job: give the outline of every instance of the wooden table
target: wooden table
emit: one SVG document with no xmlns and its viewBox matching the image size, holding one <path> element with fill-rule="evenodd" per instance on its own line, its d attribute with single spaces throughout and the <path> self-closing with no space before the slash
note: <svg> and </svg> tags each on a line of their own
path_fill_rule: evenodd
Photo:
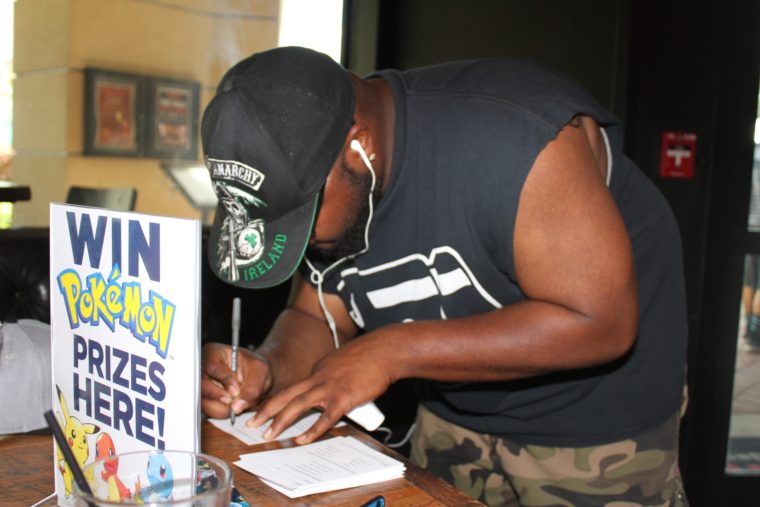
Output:
<svg viewBox="0 0 760 507">
<path fill-rule="evenodd" d="M 253 507 L 264 506 L 346 506 L 357 507 L 377 495 L 383 495 L 388 507 L 405 506 L 411 507 L 428 506 L 477 506 L 482 504 L 449 485 L 348 423 L 329 432 L 334 436 L 347 435 L 355 437 L 371 447 L 406 463 L 405 477 L 376 484 L 290 499 L 264 484 L 255 476 L 235 466 L 231 465 L 234 483 Z M 4 507 L 31 505 L 49 496 L 54 490 L 52 435 L 14 435 L 0 438 L 0 504 Z M 202 427 L 202 451 L 223 459 L 230 464 L 242 454 L 255 451 L 275 449 L 295 445 L 290 441 L 269 443 L 251 447 L 204 421 Z M 53 499 L 41 505 L 48 506 L 57 505 Z"/>
</svg>

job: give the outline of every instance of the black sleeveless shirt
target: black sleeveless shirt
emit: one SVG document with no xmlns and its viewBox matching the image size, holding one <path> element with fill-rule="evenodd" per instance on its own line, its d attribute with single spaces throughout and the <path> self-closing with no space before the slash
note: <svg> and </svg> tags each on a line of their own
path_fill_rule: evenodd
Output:
<svg viewBox="0 0 760 507">
<path fill-rule="evenodd" d="M 368 331 L 389 324 L 412 320 L 451 319 L 490 311 L 525 299 L 515 277 L 512 240 L 520 190 L 538 154 L 574 115 L 592 116 L 607 133 L 612 159 L 610 190 L 627 227 L 634 251 L 640 316 L 639 334 L 631 352 L 620 360 L 601 366 L 516 381 L 455 384 L 420 381 L 420 402 L 441 417 L 472 430 L 541 445 L 560 446 L 595 445 L 641 434 L 655 427 L 679 408 L 684 380 L 687 321 L 679 230 L 669 207 L 654 185 L 622 152 L 622 130 L 614 117 L 598 105 L 579 85 L 528 62 L 498 59 L 449 63 L 405 71 L 381 71 L 369 77 L 386 79 L 392 88 L 396 106 L 396 126 L 391 180 L 372 218 L 369 251 L 331 271 L 322 288 L 340 295 L 358 327 Z"/>
</svg>

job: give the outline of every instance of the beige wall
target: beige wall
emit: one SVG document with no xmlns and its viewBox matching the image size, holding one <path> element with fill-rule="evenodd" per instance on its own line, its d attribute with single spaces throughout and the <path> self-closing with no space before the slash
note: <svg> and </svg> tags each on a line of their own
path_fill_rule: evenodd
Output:
<svg viewBox="0 0 760 507">
<path fill-rule="evenodd" d="M 16 0 L 15 7 L 14 69 L 15 73 L 13 122 L 15 155 L 11 167 L 12 181 L 32 186 L 32 201 L 16 204 L 13 226 L 48 225 L 48 202 L 63 201 L 70 185 L 105 187 L 133 186 L 138 189 L 136 211 L 162 215 L 195 218 L 201 217 L 161 168 L 158 159 L 83 156 L 84 67 L 96 67 L 118 71 L 198 81 L 201 85 L 201 111 L 212 96 L 216 84 L 225 70 L 244 56 L 276 45 L 279 9 L 279 0 Z"/>
</svg>

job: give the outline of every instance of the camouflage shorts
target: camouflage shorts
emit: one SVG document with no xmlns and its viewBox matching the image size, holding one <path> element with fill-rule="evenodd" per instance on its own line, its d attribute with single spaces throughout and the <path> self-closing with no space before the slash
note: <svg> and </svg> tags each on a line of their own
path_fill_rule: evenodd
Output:
<svg viewBox="0 0 760 507">
<path fill-rule="evenodd" d="M 411 441 L 411 460 L 489 506 L 578 506 L 589 507 L 688 506 L 679 471 L 677 442 L 680 414 L 675 414 L 665 423 L 653 431 L 640 437 L 598 446 L 575 448 L 547 447 L 514 443 L 506 439 L 477 433 L 445 421 L 421 406 L 417 415 L 417 425 Z"/>
</svg>

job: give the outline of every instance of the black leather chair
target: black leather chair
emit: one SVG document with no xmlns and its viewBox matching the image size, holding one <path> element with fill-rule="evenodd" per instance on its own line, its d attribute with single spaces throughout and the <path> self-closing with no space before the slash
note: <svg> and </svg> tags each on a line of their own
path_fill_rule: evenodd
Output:
<svg viewBox="0 0 760 507">
<path fill-rule="evenodd" d="M 94 188 L 75 186 L 69 188 L 65 202 L 69 204 L 83 205 L 103 208 L 118 211 L 133 211 L 135 206 L 137 191 L 135 188 Z"/>
<path fill-rule="evenodd" d="M 50 323 L 49 246 L 49 230 L 45 228 L 22 228 L 18 229 L 0 229 L 0 322 L 14 322 L 20 319 L 28 318 Z"/>
</svg>

